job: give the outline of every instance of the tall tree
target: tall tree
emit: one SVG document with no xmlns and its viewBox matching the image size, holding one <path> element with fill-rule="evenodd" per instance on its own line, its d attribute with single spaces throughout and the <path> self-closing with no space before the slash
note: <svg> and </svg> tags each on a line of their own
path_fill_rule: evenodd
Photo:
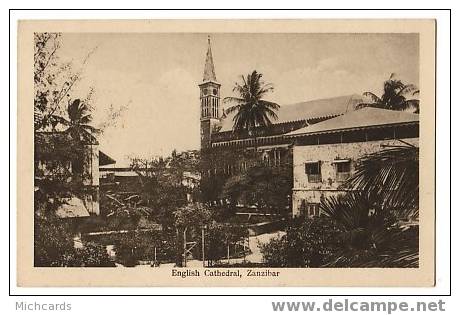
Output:
<svg viewBox="0 0 460 315">
<path fill-rule="evenodd" d="M 278 120 L 277 112 L 280 107 L 278 104 L 263 99 L 268 93 L 273 91 L 273 84 L 262 82 L 262 74 L 255 70 L 246 76 L 242 75 L 241 77 L 242 81 L 241 83 L 236 82 L 233 91 L 239 95 L 235 97 L 228 97 L 224 98 L 224 102 L 234 104 L 227 109 L 227 114 L 236 112 L 236 113 L 233 119 L 234 123 L 233 128 L 236 131 L 240 131 L 244 130 L 256 137 L 256 127 L 265 127 L 272 124 L 272 120 Z"/>
<path fill-rule="evenodd" d="M 69 101 L 67 108 L 67 114 L 68 118 L 65 118 L 59 115 L 53 115 L 52 118 L 56 122 L 60 123 L 68 128 L 66 129 L 70 134 L 74 140 L 83 141 L 89 141 L 97 130 L 97 129 L 90 125 L 92 119 L 90 106 L 88 104 L 88 100 L 83 101 L 79 99 Z"/>
<path fill-rule="evenodd" d="M 413 84 L 404 84 L 401 80 L 397 79 L 395 74 L 393 72 L 388 79 L 384 82 L 383 93 L 381 97 L 379 97 L 375 94 L 371 92 L 364 92 L 363 96 L 369 99 L 369 102 L 358 104 L 358 108 L 367 107 L 372 107 L 393 110 L 406 110 L 413 109 L 414 113 L 419 113 L 419 101 L 416 97 L 419 93 L 419 89 Z"/>
<path fill-rule="evenodd" d="M 52 128 L 56 121 L 52 118 L 57 115 L 63 115 L 66 109 L 65 104 L 71 97 L 74 88 L 81 78 L 83 69 L 94 50 L 89 52 L 87 56 L 83 59 L 82 68 L 75 70 L 70 62 L 61 62 L 59 56 L 59 52 L 61 45 L 61 33 L 34 33 L 34 90 L 35 94 L 34 103 L 34 130 L 41 131 Z M 88 96 L 92 94 L 93 90 L 90 90 Z"/>
</svg>

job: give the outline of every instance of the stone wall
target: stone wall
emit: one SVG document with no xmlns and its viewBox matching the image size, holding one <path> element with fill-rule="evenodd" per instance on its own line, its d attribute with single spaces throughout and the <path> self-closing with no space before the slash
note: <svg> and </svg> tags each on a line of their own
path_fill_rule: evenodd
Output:
<svg viewBox="0 0 460 315">
<path fill-rule="evenodd" d="M 374 152 L 382 150 L 382 145 L 401 145 L 401 142 L 394 140 L 380 140 L 376 141 L 315 145 L 293 146 L 293 183 L 292 206 L 292 213 L 294 217 L 300 215 L 302 202 L 309 204 L 316 204 L 320 203 L 321 199 L 332 195 L 336 195 L 344 191 L 340 189 L 342 182 L 337 175 L 337 164 L 333 161 L 342 160 L 350 160 L 351 169 L 350 174 L 354 172 L 356 161 L 361 157 Z M 309 182 L 304 165 L 309 161 L 318 161 L 321 166 L 321 180 L 317 182 Z M 418 138 L 411 138 L 401 140 L 418 146 Z"/>
</svg>

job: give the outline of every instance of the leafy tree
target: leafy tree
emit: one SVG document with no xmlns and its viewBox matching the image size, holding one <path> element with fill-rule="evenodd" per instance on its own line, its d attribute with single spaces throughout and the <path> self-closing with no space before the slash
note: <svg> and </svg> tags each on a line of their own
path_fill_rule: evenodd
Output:
<svg viewBox="0 0 460 315">
<path fill-rule="evenodd" d="M 176 264 L 181 267 L 184 259 L 184 241 L 188 242 L 192 240 L 196 242 L 201 239 L 201 232 L 204 227 L 212 221 L 212 214 L 210 210 L 202 204 L 196 203 L 190 203 L 179 208 L 173 212 L 177 239 L 177 257 Z"/>
<path fill-rule="evenodd" d="M 65 114 L 64 104 L 70 101 L 73 90 L 79 80 L 80 80 L 83 68 L 76 71 L 73 68 L 71 63 L 62 63 L 59 59 L 59 50 L 61 46 L 61 33 L 34 33 L 34 90 L 35 94 L 34 103 L 34 129 L 39 130 L 54 129 L 57 123 L 56 118 Z M 83 67 L 85 66 L 92 52 L 91 52 L 83 59 Z M 93 90 L 90 90 L 86 98 L 91 98 Z"/>
<path fill-rule="evenodd" d="M 131 233 L 121 234 L 113 237 L 112 243 L 114 243 L 118 262 L 128 267 L 136 266 L 139 260 L 144 260 L 155 261 L 155 247 L 156 249 L 156 256 L 157 262 L 169 262 L 174 261 L 177 249 L 175 234 L 168 234 L 161 231 L 138 232 L 136 231 Z"/>
<path fill-rule="evenodd" d="M 305 220 L 294 219 L 288 225 L 285 235 L 271 239 L 268 243 L 259 245 L 263 258 L 264 264 L 270 267 L 286 267 L 299 268 L 308 267 L 312 268 L 317 267 L 321 267 L 328 262 L 338 249 L 340 244 L 338 239 L 339 229 L 333 221 L 325 217 L 311 218 Z"/>
<path fill-rule="evenodd" d="M 415 113 L 419 113 L 419 100 L 415 96 L 419 94 L 418 88 L 412 84 L 404 84 L 400 79 L 396 79 L 396 75 L 392 73 L 389 79 L 384 82 L 383 93 L 381 97 L 378 96 L 371 92 L 366 92 L 362 95 L 370 99 L 370 102 L 358 104 L 358 108 L 367 107 L 373 107 L 392 110 L 404 110 L 413 109 Z"/>
<path fill-rule="evenodd" d="M 241 243 L 248 237 L 248 231 L 246 227 L 242 226 L 217 223 L 218 222 L 213 222 L 207 226 L 205 242 L 205 257 L 208 262 L 208 266 L 216 263 L 221 260 L 227 258 L 229 254 L 231 258 L 240 255 L 244 255 Z M 201 257 L 201 245 L 198 249 L 199 254 Z"/>
<path fill-rule="evenodd" d="M 291 192 L 292 182 L 292 175 L 288 166 L 278 167 L 275 168 L 262 165 L 258 165 L 250 168 L 247 172 L 235 175 L 228 179 L 222 189 L 221 197 L 230 199 L 234 205 L 239 199 L 247 204 L 257 204 L 260 209 L 282 214 L 284 210 L 289 204 L 289 197 Z"/>
<path fill-rule="evenodd" d="M 236 131 L 246 131 L 253 134 L 254 138 L 256 138 L 256 127 L 265 127 L 272 124 L 272 120 L 278 120 L 277 112 L 280 107 L 278 104 L 262 99 L 266 94 L 273 91 L 273 85 L 270 83 L 264 83 L 262 80 L 262 74 L 255 70 L 246 76 L 241 75 L 242 83 L 236 82 L 233 91 L 239 95 L 235 97 L 228 97 L 224 98 L 224 103 L 233 103 L 233 105 L 227 109 L 227 114 L 236 112 L 236 113 L 233 119 L 234 123 L 233 128 Z"/>
</svg>

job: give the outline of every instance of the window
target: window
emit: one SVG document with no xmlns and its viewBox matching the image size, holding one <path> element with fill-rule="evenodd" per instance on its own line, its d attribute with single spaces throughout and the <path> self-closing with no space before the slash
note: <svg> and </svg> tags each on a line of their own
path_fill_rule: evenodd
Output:
<svg viewBox="0 0 460 315">
<path fill-rule="evenodd" d="M 302 200 L 300 206 L 299 210 L 301 218 L 302 217 L 313 217 L 318 216 L 320 215 L 319 204 L 320 203 L 309 203 L 305 200 Z"/>
<path fill-rule="evenodd" d="M 321 182 L 321 162 L 319 161 L 311 161 L 306 163 L 305 164 L 305 173 L 306 173 L 308 177 L 308 181 L 313 183 L 317 182 Z"/>
<path fill-rule="evenodd" d="M 345 181 L 350 176 L 351 168 L 351 164 L 350 160 L 337 160 L 333 162 L 336 164 L 336 169 L 337 181 Z"/>
<path fill-rule="evenodd" d="M 308 203 L 307 206 L 307 212 L 309 217 L 318 216 L 319 216 L 319 204 L 317 203 Z"/>
<path fill-rule="evenodd" d="M 275 150 L 274 153 L 274 166 L 280 166 L 281 164 L 281 151 L 277 150 Z"/>
</svg>

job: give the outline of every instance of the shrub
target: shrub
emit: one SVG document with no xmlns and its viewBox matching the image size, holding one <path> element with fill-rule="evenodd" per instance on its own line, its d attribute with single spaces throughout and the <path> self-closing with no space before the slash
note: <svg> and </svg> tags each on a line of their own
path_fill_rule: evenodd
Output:
<svg viewBox="0 0 460 315">
<path fill-rule="evenodd" d="M 264 263 L 268 266 L 273 267 L 291 267 L 295 268 L 310 267 L 320 267 L 329 261 L 337 251 L 340 244 L 337 237 L 339 233 L 339 230 L 332 220 L 326 217 L 316 217 L 303 220 L 295 219 L 291 221 L 285 235 L 272 239 L 269 243 L 259 245 L 263 258 Z"/>
</svg>

